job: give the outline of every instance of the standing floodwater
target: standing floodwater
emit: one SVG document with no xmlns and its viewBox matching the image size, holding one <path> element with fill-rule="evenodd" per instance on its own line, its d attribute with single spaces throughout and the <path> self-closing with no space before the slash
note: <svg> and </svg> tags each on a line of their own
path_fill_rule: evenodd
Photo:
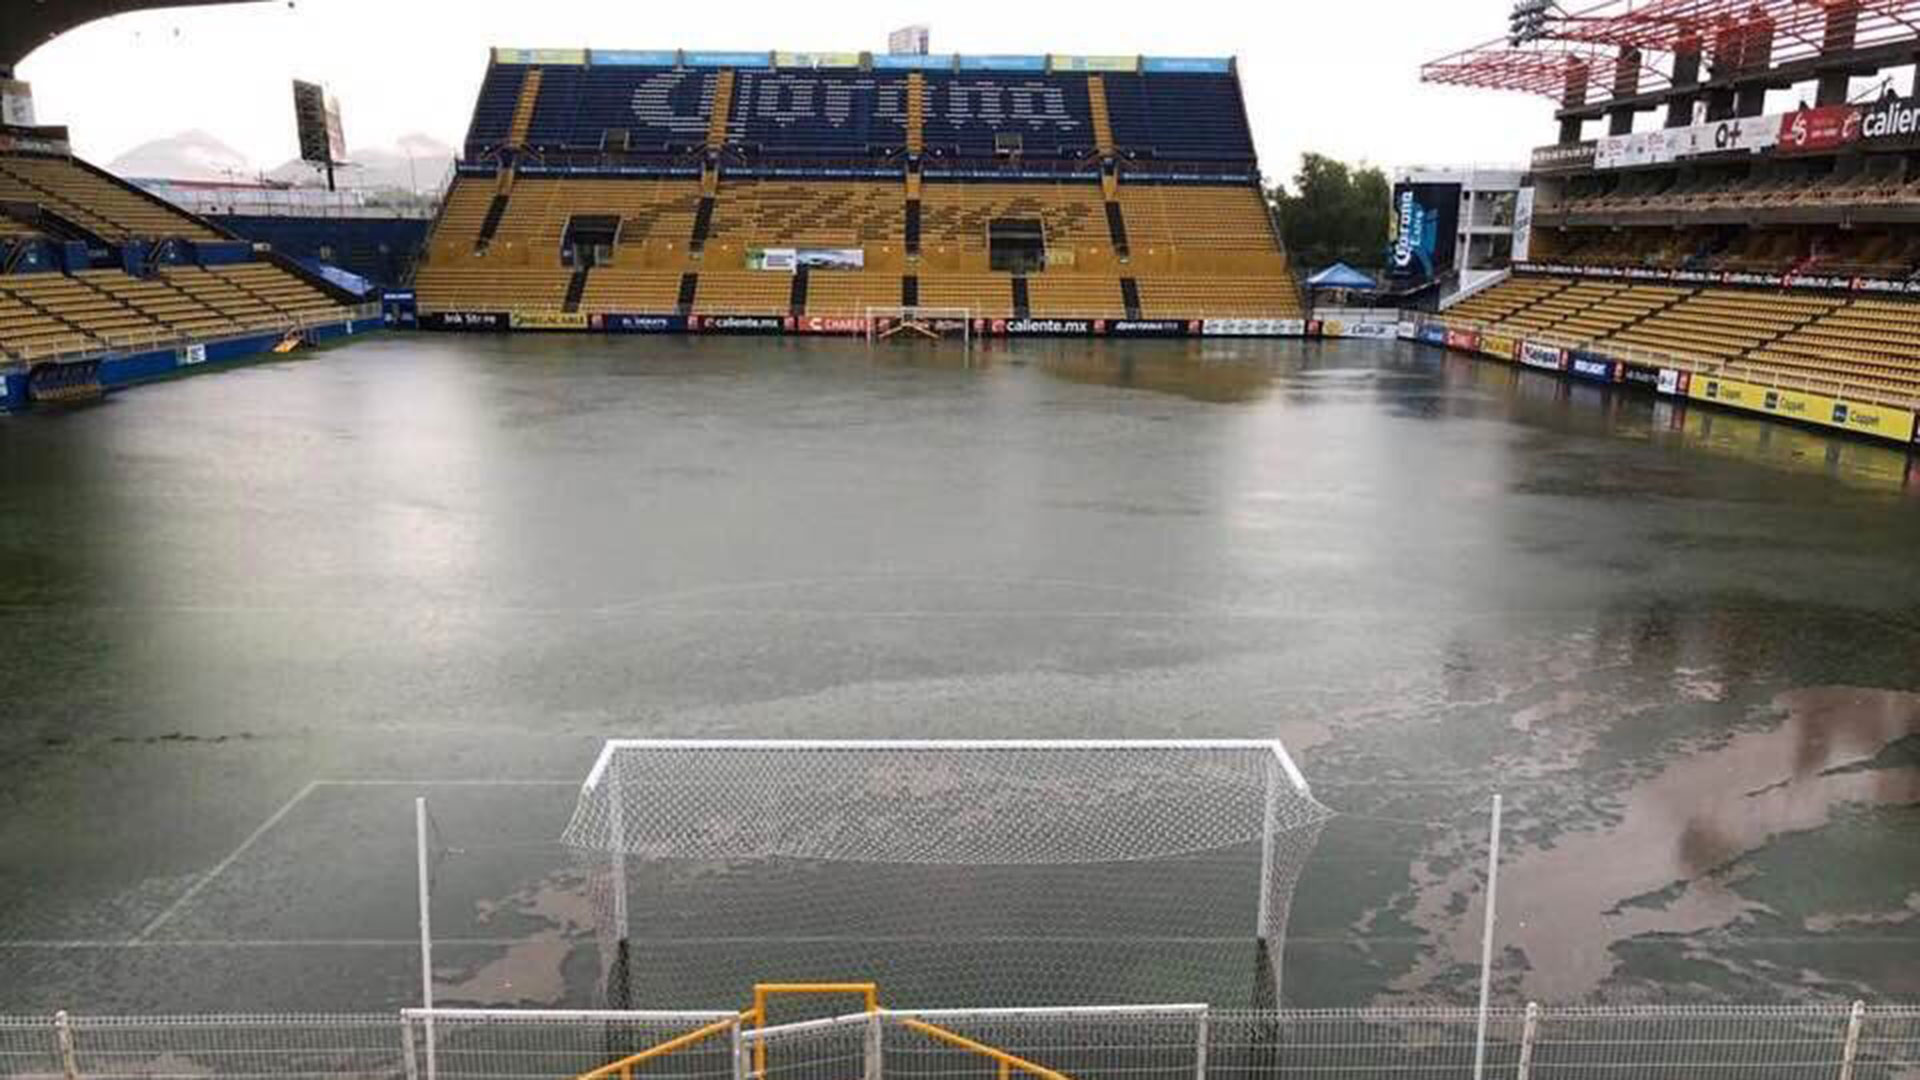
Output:
<svg viewBox="0 0 1920 1080">
<path fill-rule="evenodd" d="M 382 1011 L 417 996 L 411 800 L 427 794 L 443 842 L 434 867 L 441 1003 L 590 1003 L 597 976 L 592 913 L 557 837 L 603 737 L 1279 737 L 1335 811 L 1295 897 L 1285 963 L 1290 1005 L 1471 1000 L 1487 796 L 1505 792 L 1509 829 L 1496 1000 L 1764 1000 L 1920 994 L 1920 695 L 1920 476 L 1900 451 L 1394 344 L 1046 342 L 993 349 L 884 349 L 828 340 L 392 337 L 290 362 L 141 388 L 80 411 L 8 418 L 0 433 L 0 1012 Z"/>
</svg>

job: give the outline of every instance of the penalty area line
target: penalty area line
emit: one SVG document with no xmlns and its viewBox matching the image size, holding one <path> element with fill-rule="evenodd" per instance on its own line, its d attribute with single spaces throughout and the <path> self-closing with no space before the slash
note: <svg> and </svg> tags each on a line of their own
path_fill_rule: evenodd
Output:
<svg viewBox="0 0 1920 1080">
<path fill-rule="evenodd" d="M 198 879 L 157 917 L 148 923 L 129 943 L 140 944 L 173 918 L 209 884 L 234 864 L 246 851 L 283 820 L 319 786 L 317 781 L 309 781 L 291 798 L 256 828 L 234 849 L 223 859 Z"/>
</svg>

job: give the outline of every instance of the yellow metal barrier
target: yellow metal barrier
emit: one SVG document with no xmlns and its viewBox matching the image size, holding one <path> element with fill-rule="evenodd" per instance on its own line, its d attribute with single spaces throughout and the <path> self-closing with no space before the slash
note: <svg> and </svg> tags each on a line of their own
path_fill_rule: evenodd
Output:
<svg viewBox="0 0 1920 1080">
<path fill-rule="evenodd" d="M 973 1040 L 935 1025 L 912 1018 L 900 1017 L 900 1024 L 937 1040 L 988 1058 L 998 1063 L 998 1080 L 1009 1080 L 1011 1072 L 1017 1070 L 1040 1080 L 1070 1080 L 1064 1074 Z"/>
<path fill-rule="evenodd" d="M 579 1076 L 576 1080 L 633 1080 L 634 1069 L 648 1061 L 692 1047 L 745 1023 L 757 1030 L 766 1027 L 768 1001 L 772 996 L 854 994 L 862 996 L 866 1013 L 880 1013 L 877 984 L 866 983 L 768 983 L 755 985 L 752 1006 L 735 1017 L 719 1020 Z M 997 1080 L 1011 1080 L 1016 1071 L 1038 1080 L 1071 1080 L 1067 1075 L 924 1021 L 905 1016 L 897 1018 L 903 1026 L 943 1043 L 987 1058 L 997 1064 Z M 764 1040 L 755 1040 L 752 1076 L 758 1080 L 766 1076 L 766 1046 Z"/>
<path fill-rule="evenodd" d="M 661 1043 L 628 1057 L 581 1075 L 577 1080 L 608 1080 L 617 1076 L 621 1080 L 632 1080 L 634 1068 L 650 1060 L 696 1045 L 722 1033 L 732 1030 L 744 1017 L 744 1013 L 742 1017 L 723 1019 Z"/>
<path fill-rule="evenodd" d="M 879 1011 L 877 983 L 767 983 L 755 985 L 752 1006 L 745 1015 L 750 1017 L 753 1028 L 758 1029 L 766 1026 L 768 998 L 778 995 L 805 995 L 858 994 L 863 997 L 867 1013 Z M 766 1046 L 764 1040 L 756 1040 L 754 1048 L 754 1063 L 752 1075 L 757 1080 L 766 1076 Z"/>
</svg>

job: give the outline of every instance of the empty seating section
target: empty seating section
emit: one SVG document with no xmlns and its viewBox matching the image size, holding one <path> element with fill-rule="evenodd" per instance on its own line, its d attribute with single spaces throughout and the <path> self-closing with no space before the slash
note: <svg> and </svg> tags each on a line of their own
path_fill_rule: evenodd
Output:
<svg viewBox="0 0 1920 1080">
<path fill-rule="evenodd" d="M 1042 273 L 1028 278 L 1029 306 L 1031 314 L 1036 317 L 1124 318 L 1127 313 L 1119 278 L 1087 274 Z"/>
<path fill-rule="evenodd" d="M 804 290 L 806 315 L 846 318 L 902 303 L 904 276 L 916 277 L 920 306 L 968 309 L 997 320 L 1014 314 L 1014 266 L 1027 266 L 1026 309 L 1040 317 L 1125 318 L 1124 277 L 1139 282 L 1141 315 L 1151 318 L 1301 318 L 1300 297 L 1258 188 L 1224 181 L 1157 188 L 1149 176 L 1098 179 L 1095 154 L 1169 163 L 1182 175 L 1245 174 L 1256 159 L 1235 74 L 1050 71 L 1011 57 L 938 69 L 770 67 L 754 56 L 688 58 L 690 67 L 668 66 L 659 53 L 536 53 L 500 51 L 481 88 L 468 136 L 469 166 L 501 150 L 500 166 L 518 175 L 462 175 L 450 192 L 416 283 L 422 311 L 556 311 L 565 304 L 573 263 L 563 248 L 570 231 L 603 240 L 606 217 L 621 222 L 612 246 L 570 253 L 595 262 L 578 299 L 582 313 L 667 313 L 679 307 L 683 274 L 698 275 L 691 314 L 786 314 L 795 295 L 790 274 L 748 269 L 750 249 L 860 249 L 864 270 L 811 270 Z M 702 165 L 702 178 L 632 179 L 610 174 L 689 169 Z M 1112 191 L 1125 226 L 1127 251 L 1117 251 L 1106 202 Z M 479 237 L 500 192 L 508 197 L 483 250 Z M 907 248 L 908 206 L 918 198 L 917 248 Z M 921 155 L 925 169 L 908 176 L 910 155 Z"/>
<path fill-rule="evenodd" d="M 682 274 L 676 271 L 652 271 L 601 268 L 590 272 L 579 310 L 591 314 L 618 313 L 666 314 L 676 311 Z"/>
<path fill-rule="evenodd" d="M 926 307 L 968 308 L 976 318 L 1010 318 L 1013 314 L 1012 286 L 1010 276 L 1004 274 L 964 273 L 930 275 L 923 272 L 919 280 L 919 304 Z"/>
<path fill-rule="evenodd" d="M 928 155 L 992 159 L 1009 137 L 1018 136 L 1018 150 L 1029 158 L 1070 157 L 1091 154 L 1096 142 L 1086 76 L 1008 72 L 976 73 L 928 73 L 925 78 L 923 140 Z"/>
<path fill-rule="evenodd" d="M 111 346 L 153 338 L 163 328 L 137 311 L 82 281 L 63 274 L 41 273 L 0 279 L 14 298 L 54 315 L 63 322 L 77 329 L 102 346 Z"/>
<path fill-rule="evenodd" d="M 1447 309 L 1444 316 L 1448 319 L 1485 325 L 1501 324 L 1546 297 L 1563 289 L 1569 283 L 1564 279 L 1542 278 L 1509 278 L 1496 286 L 1486 289 Z"/>
<path fill-rule="evenodd" d="M 514 182 L 506 209 L 494 233 L 493 246 L 501 249 L 525 248 L 538 265 L 559 266 L 562 243 L 570 220 L 576 216 L 612 216 L 620 218 L 620 245 L 635 248 L 649 244 L 664 250 L 685 250 L 690 240 L 693 222 L 701 197 L 696 180 L 607 179 L 521 179 Z M 471 207 L 463 207 L 462 213 L 471 214 Z"/>
<path fill-rule="evenodd" d="M 1833 385 L 1853 386 L 1911 401 L 1920 401 L 1920 303 L 1879 300 L 1858 300 L 1836 305 L 1748 356 L 1745 363 L 1791 378 Z"/>
<path fill-rule="evenodd" d="M 185 238 L 209 240 L 225 239 L 218 233 L 164 203 L 134 191 L 69 159 L 32 155 L 13 155 L 0 159 L 0 201 L 37 202 L 112 242 L 133 238 Z"/>
<path fill-rule="evenodd" d="M 984 255 L 989 249 L 989 226 L 997 220 L 1040 221 L 1048 244 L 1104 246 L 1109 238 L 1102 192 L 1098 185 L 1081 183 L 1043 184 L 974 184 L 968 183 L 927 183 L 922 190 L 922 251 L 950 250 Z"/>
<path fill-rule="evenodd" d="M 907 140 L 908 78 L 905 74 L 855 71 L 764 71 L 735 71 L 727 122 L 727 143 L 768 155 L 855 158 L 881 156 L 905 149 Z M 993 153 L 989 137 L 987 154 Z"/>
<path fill-rule="evenodd" d="M 1668 358 L 1790 385 L 1920 403 L 1920 302 L 1718 287 L 1699 289 L 1517 276 L 1446 311 L 1441 318 L 1451 323 L 1475 323 L 1520 336 L 1592 347 L 1614 355 Z"/>
<path fill-rule="evenodd" d="M 905 192 L 899 183 L 814 181 L 808 182 L 729 181 L 721 183 L 706 248 L 709 252 L 767 246 L 838 248 L 858 248 L 868 244 L 904 246 Z"/>
<path fill-rule="evenodd" d="M 790 311 L 792 278 L 789 274 L 746 270 L 701 271 L 694 310 L 694 314 L 759 315 L 784 315 Z"/>
<path fill-rule="evenodd" d="M 117 270 L 91 270 L 74 276 L 140 314 L 153 326 L 192 336 L 216 336 L 229 332 L 256 328 L 258 324 L 250 320 L 235 320 L 160 279 L 137 279 Z"/>
<path fill-rule="evenodd" d="M 420 309 L 424 312 L 462 311 L 502 312 L 517 311 L 560 311 L 563 307 L 572 272 L 564 269 L 430 263 L 421 267 L 416 276 L 416 287 Z"/>
<path fill-rule="evenodd" d="M 1206 318 L 1259 318 L 1300 319 L 1304 317 L 1297 288 L 1289 275 L 1263 277 L 1142 277 L 1137 280 L 1142 316 L 1149 319 Z"/>
<path fill-rule="evenodd" d="M 456 179 L 445 198 L 435 227 L 431 247 L 444 248 L 451 253 L 472 252 L 497 189 L 494 178 L 460 178 Z"/>
<path fill-rule="evenodd" d="M 506 141 L 513 120 L 523 81 L 530 69 L 520 65 L 490 65 L 484 77 L 466 140 L 468 157 L 478 157 L 489 148 L 501 145 Z"/>
<path fill-rule="evenodd" d="M 868 308 L 899 306 L 902 295 L 902 278 L 897 274 L 868 271 L 862 272 L 816 271 L 809 275 L 805 313 L 811 315 L 837 317 L 863 317 Z"/>
<path fill-rule="evenodd" d="M 702 146 L 706 138 L 718 72 L 611 66 L 605 67 L 555 66 L 541 68 L 542 79 L 527 138 L 530 147 L 601 149 L 608 131 L 626 131 L 630 150 L 658 152 Z"/>
<path fill-rule="evenodd" d="M 246 264 L 212 270 L 189 266 L 165 267 L 157 277 L 136 278 L 114 269 L 89 270 L 70 275 L 51 272 L 0 277 L 0 350 L 24 360 L 62 353 L 119 350 L 277 330 L 348 318 L 352 313 L 294 275 L 269 264 Z"/>
<path fill-rule="evenodd" d="M 28 299 L 16 294 L 16 289 L 38 278 L 54 278 L 57 274 L 0 276 L 0 356 L 21 360 L 31 360 L 44 355 L 83 351 L 102 346 L 98 339 L 73 324 L 35 305 Z"/>
<path fill-rule="evenodd" d="M 1121 185 L 1118 197 L 1126 222 L 1129 245 L 1135 252 L 1149 252 L 1157 248 L 1215 249 L 1272 252 L 1277 249 L 1264 196 L 1250 186 Z"/>
<path fill-rule="evenodd" d="M 1691 359 L 1734 360 L 1752 351 L 1816 315 L 1831 309 L 1833 302 L 1821 299 L 1717 289 L 1709 289 L 1693 294 L 1615 334 L 1610 343 L 1653 350 Z"/>
<path fill-rule="evenodd" d="M 1165 160 L 1205 162 L 1252 163 L 1256 157 L 1236 75 L 1209 74 L 1107 74 L 1102 77 L 1115 144 L 1123 156 L 1140 155 Z"/>
</svg>

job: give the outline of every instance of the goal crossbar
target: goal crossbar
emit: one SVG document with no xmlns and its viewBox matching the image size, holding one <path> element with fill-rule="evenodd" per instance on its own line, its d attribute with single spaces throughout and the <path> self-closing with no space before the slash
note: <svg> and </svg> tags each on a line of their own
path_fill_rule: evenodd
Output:
<svg viewBox="0 0 1920 1080">
<path fill-rule="evenodd" d="M 865 751 L 874 752 L 928 750 L 963 752 L 972 751 L 1170 751 L 1266 751 L 1273 755 L 1295 789 L 1303 795 L 1312 795 L 1307 780 L 1281 741 L 1248 739 L 1144 740 L 922 740 L 688 739 L 612 739 L 605 741 L 582 787 L 589 791 L 598 788 L 613 757 L 626 750 L 722 752 L 731 751 Z"/>
<path fill-rule="evenodd" d="M 863 309 L 863 323 L 869 344 L 890 340 L 904 333 L 935 340 L 945 336 L 958 335 L 966 347 L 971 348 L 974 311 L 965 307 L 942 307 L 911 305 L 868 306 Z"/>
</svg>

